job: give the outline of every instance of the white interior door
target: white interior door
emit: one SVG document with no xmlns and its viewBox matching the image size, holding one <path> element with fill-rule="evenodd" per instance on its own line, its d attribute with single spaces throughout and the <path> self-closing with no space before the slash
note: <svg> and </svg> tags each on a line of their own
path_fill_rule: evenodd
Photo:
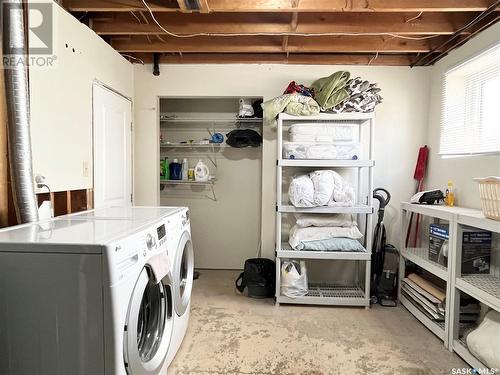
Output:
<svg viewBox="0 0 500 375">
<path fill-rule="evenodd" d="M 96 83 L 93 86 L 93 138 L 94 142 L 93 159 L 94 194 L 94 208 L 109 206 L 127 206 L 132 204 L 132 148 L 131 144 L 132 134 L 131 117 L 132 105 L 131 101 Z"/>
</svg>

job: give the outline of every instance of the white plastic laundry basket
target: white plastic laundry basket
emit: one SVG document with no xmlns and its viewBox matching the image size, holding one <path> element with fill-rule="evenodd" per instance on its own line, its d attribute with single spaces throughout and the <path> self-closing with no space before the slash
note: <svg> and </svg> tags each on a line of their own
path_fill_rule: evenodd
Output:
<svg viewBox="0 0 500 375">
<path fill-rule="evenodd" d="M 483 214 L 487 217 L 496 220 L 500 221 L 500 177 L 496 177 L 490 176 L 491 177 L 479 178 L 475 178 L 473 179 L 479 183 L 479 190 L 482 207 Z"/>
</svg>

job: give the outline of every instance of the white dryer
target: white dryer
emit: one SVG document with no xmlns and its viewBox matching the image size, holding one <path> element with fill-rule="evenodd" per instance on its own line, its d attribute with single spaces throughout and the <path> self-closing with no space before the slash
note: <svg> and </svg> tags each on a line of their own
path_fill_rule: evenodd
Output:
<svg viewBox="0 0 500 375">
<path fill-rule="evenodd" d="M 48 221 L 14 227 L 0 231 L 0 373 L 4 375 L 63 374 L 157 375 L 164 367 L 172 336 L 174 323 L 173 288 L 169 258 L 165 256 L 165 242 L 157 235 L 165 223 L 148 220 L 97 220 L 54 219 Z"/>
<path fill-rule="evenodd" d="M 164 368 L 168 367 L 174 358 L 184 339 L 188 326 L 190 314 L 191 294 L 193 285 L 194 263 L 194 256 L 191 232 L 189 210 L 185 207 L 148 207 L 135 206 L 131 207 L 106 207 L 64 216 L 60 218 L 107 220 L 117 220 L 140 221 L 156 219 L 161 216 L 164 226 L 156 228 L 160 246 L 165 245 L 172 267 L 171 280 L 166 278 L 166 282 L 171 282 L 173 301 L 173 322 L 172 338 L 165 363 Z"/>
<path fill-rule="evenodd" d="M 180 211 L 171 215 L 165 219 L 167 250 L 172 266 L 172 280 L 174 311 L 173 317 L 174 323 L 171 342 L 164 368 L 168 367 L 171 363 L 181 345 L 187 331 L 190 316 L 191 294 L 193 286 L 194 260 L 193 246 L 191 236 L 190 218 L 188 209 L 184 208 Z"/>
</svg>

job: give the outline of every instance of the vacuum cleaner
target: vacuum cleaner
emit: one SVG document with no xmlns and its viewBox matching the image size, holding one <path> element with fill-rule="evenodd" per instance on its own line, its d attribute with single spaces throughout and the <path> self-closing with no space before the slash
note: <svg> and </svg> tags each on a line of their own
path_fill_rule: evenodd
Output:
<svg viewBox="0 0 500 375">
<path fill-rule="evenodd" d="M 390 193 L 386 189 L 378 188 L 373 191 L 373 198 L 379 202 L 378 215 L 377 223 L 375 227 L 372 247 L 371 264 L 371 303 L 378 303 L 384 306 L 396 306 L 397 276 L 399 261 L 399 254 L 396 248 L 392 245 L 386 243 L 386 230 L 384 224 L 385 207 L 389 204 L 391 197 Z"/>
</svg>

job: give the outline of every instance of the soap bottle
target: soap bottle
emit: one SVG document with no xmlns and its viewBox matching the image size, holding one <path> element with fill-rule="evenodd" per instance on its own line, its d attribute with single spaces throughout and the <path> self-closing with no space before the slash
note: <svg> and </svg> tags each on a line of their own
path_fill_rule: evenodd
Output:
<svg viewBox="0 0 500 375">
<path fill-rule="evenodd" d="M 186 158 L 184 158 L 182 162 L 182 180 L 188 181 L 188 168 L 189 170 L 188 159 Z"/>
<path fill-rule="evenodd" d="M 165 181 L 170 179 L 170 168 L 169 161 L 168 157 L 165 157 L 163 165 L 164 170 L 163 172 Z"/>
<path fill-rule="evenodd" d="M 455 200 L 455 194 L 453 186 L 453 183 L 450 179 L 447 184 L 447 186 L 445 198 L 445 204 L 448 206 L 454 206 Z"/>
<path fill-rule="evenodd" d="M 200 182 L 207 182 L 209 179 L 209 169 L 206 165 L 202 160 L 199 160 L 195 167 L 195 181 Z"/>
<path fill-rule="evenodd" d="M 172 163 L 170 163 L 170 179 L 173 180 L 181 180 L 182 178 L 182 165 L 179 163 L 177 158 L 174 158 Z"/>
</svg>

